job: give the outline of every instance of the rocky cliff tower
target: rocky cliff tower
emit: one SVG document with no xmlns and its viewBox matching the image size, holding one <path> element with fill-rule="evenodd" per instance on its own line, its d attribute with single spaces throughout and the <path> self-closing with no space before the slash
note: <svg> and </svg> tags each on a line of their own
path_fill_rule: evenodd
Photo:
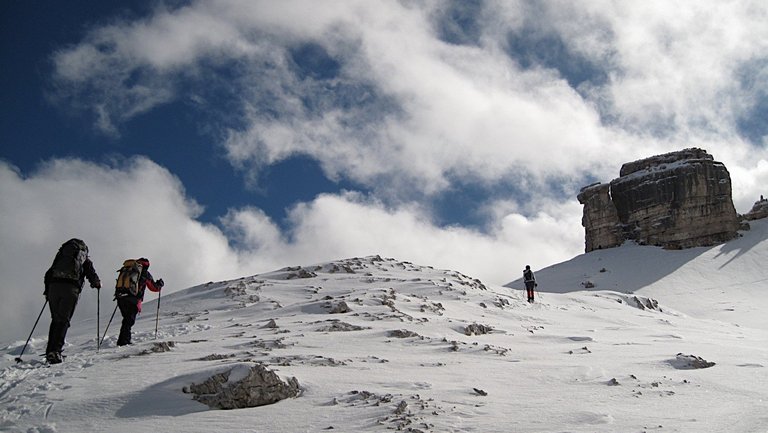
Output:
<svg viewBox="0 0 768 433">
<path fill-rule="evenodd" d="M 627 240 L 634 240 L 641 244 L 654 245 L 672 249 L 711 245 L 724 242 L 735 237 L 740 226 L 739 219 L 732 202 L 730 176 L 725 166 L 702 149 L 692 148 L 623 164 L 620 171 L 620 177 L 611 181 L 609 185 L 599 183 L 582 188 L 577 198 L 584 206 L 582 223 L 586 232 L 585 250 L 589 252 L 595 249 L 615 247 Z"/>
</svg>

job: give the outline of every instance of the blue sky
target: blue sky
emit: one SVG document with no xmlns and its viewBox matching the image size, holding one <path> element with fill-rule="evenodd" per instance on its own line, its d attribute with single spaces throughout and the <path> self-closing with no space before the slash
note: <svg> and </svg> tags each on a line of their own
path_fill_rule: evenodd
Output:
<svg viewBox="0 0 768 433">
<path fill-rule="evenodd" d="M 121 126 L 118 134 L 106 134 L 94 127 L 87 113 L 69 111 L 68 107 L 52 103 L 51 57 L 55 51 L 78 43 L 89 27 L 121 17 L 151 12 L 151 2 L 134 2 L 134 6 L 94 1 L 81 1 L 75 7 L 59 2 L 10 2 L 3 10 L 2 48 L 4 71 L 3 99 L 5 107 L 1 122 L 3 143 L 2 157 L 28 174 L 41 162 L 51 158 L 76 157 L 98 162 L 137 154 L 144 155 L 173 172 L 183 183 L 189 195 L 205 205 L 205 211 L 199 216 L 202 221 L 213 222 L 230 208 L 250 204 L 260 207 L 281 221 L 287 208 L 295 202 L 309 200 L 319 193 L 336 191 L 347 186 L 344 182 L 330 182 L 312 159 L 297 156 L 269 167 L 256 180 L 256 184 L 248 185 L 225 159 L 222 151 L 213 147 L 216 138 L 199 123 L 205 115 L 184 102 L 171 102 L 130 120 Z"/>
<path fill-rule="evenodd" d="M 567 259 L 583 251 L 581 208 L 574 196 L 583 185 L 615 178 L 623 162 L 689 147 L 703 147 L 726 165 L 731 173 L 737 210 L 744 213 L 764 191 L 768 178 L 766 143 L 768 96 L 768 8 L 760 2 L 631 2 L 438 1 L 408 2 L 372 1 L 154 1 L 115 2 L 5 2 L 1 8 L 0 243 L 21 248 L 0 253 L 1 292 L 28 286 L 35 295 L 3 308 L 3 317 L 35 309 L 40 278 L 59 244 L 72 236 L 85 239 L 99 270 L 106 275 L 126 257 L 147 256 L 173 291 L 197 283 L 352 256 L 377 254 L 465 272 L 492 284 L 513 281 L 526 263 L 538 268 Z M 84 298 L 86 312 L 96 301 Z"/>
</svg>

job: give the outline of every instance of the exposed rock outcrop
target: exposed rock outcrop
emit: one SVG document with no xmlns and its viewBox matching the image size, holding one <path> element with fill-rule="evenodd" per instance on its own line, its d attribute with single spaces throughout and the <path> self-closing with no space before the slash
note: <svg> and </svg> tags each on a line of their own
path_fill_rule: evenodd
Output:
<svg viewBox="0 0 768 433">
<path fill-rule="evenodd" d="M 693 355 L 687 355 L 682 353 L 678 353 L 675 359 L 670 361 L 671 365 L 678 369 L 700 369 L 709 368 L 717 364 L 716 363 L 707 361 L 699 356 Z"/>
<path fill-rule="evenodd" d="M 760 219 L 768 217 L 768 200 L 761 196 L 759 201 L 756 202 L 752 208 L 748 213 L 744 215 L 744 219 L 749 220 L 753 220 Z"/>
<path fill-rule="evenodd" d="M 271 404 L 287 398 L 296 397 L 300 390 L 297 378 L 290 378 L 285 382 L 281 380 L 277 374 L 260 364 L 251 366 L 245 365 L 237 365 L 230 369 L 215 374 L 200 384 L 193 384 L 184 388 L 183 392 L 193 394 L 194 399 L 215 409 L 232 409 L 253 407 Z"/>
<path fill-rule="evenodd" d="M 490 333 L 493 331 L 493 328 L 490 326 L 474 323 L 465 327 L 464 334 L 468 336 L 475 335 L 482 335 Z"/>
<path fill-rule="evenodd" d="M 589 252 L 596 249 L 615 247 L 627 240 L 633 240 L 641 244 L 654 245 L 674 249 L 718 244 L 734 238 L 740 227 L 739 218 L 732 203 L 730 175 L 725 166 L 702 149 L 691 148 L 624 164 L 620 171 L 620 177 L 611 181 L 609 185 L 597 183 L 583 188 L 577 198 L 584 205 L 583 224 L 586 231 L 585 251 Z"/>
</svg>

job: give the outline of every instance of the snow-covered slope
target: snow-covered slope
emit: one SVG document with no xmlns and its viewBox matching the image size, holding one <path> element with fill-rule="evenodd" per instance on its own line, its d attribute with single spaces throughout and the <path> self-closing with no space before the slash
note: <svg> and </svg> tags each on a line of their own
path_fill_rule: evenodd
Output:
<svg viewBox="0 0 768 433">
<path fill-rule="evenodd" d="M 578 256 L 571 260 L 542 269 L 536 273 L 540 291 L 563 293 L 584 290 L 607 290 L 640 295 L 657 299 L 670 307 L 695 317 L 714 319 L 768 330 L 768 234 L 768 219 L 750 221 L 751 230 L 741 232 L 742 236 L 722 245 L 673 251 L 647 246 L 640 246 L 629 243 L 619 248 L 600 250 Z M 520 279 L 506 285 L 510 287 L 524 288 Z"/>
<path fill-rule="evenodd" d="M 95 319 L 74 324 L 69 333 L 64 364 L 48 367 L 39 360 L 45 341 L 34 339 L 23 364 L 14 363 L 24 341 L 8 346 L 0 362 L 0 430 L 27 432 L 161 432 L 436 431 L 521 432 L 766 431 L 768 425 L 768 326 L 762 314 L 768 298 L 765 284 L 766 224 L 759 222 L 741 238 L 719 248 L 677 251 L 631 246 L 591 253 L 537 272 L 541 297 L 531 306 L 520 289 L 487 286 L 467 275 L 375 256 L 300 267 L 224 282 L 208 283 L 166 296 L 161 299 L 158 334 L 155 339 L 155 302 L 147 302 L 134 330 L 134 346 L 114 347 L 119 320 L 113 322 L 103 348 L 96 352 Z M 264 363 L 282 377 L 296 377 L 302 389 L 300 396 L 267 406 L 226 411 L 208 409 L 181 390 L 229 365 Z M 682 353 L 717 363 L 712 368 L 694 369 Z M 490 333 L 466 336 L 467 327 L 474 324 Z M 659 302 L 656 309 L 647 308 L 649 296 Z M 583 291 L 582 282 L 591 281 L 596 288 Z M 112 308 L 101 317 L 103 327 Z"/>
</svg>

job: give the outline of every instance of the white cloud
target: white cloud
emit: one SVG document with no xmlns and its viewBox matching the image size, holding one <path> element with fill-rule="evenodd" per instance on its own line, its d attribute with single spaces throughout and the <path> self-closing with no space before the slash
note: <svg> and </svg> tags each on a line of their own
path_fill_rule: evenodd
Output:
<svg viewBox="0 0 768 433">
<path fill-rule="evenodd" d="M 19 337 L 21 332 L 9 333 L 17 326 L 31 326 L 30 316 L 38 303 L 42 306 L 42 279 L 60 244 L 73 237 L 81 238 L 88 244 L 96 269 L 104 283 L 102 302 L 111 299 L 114 272 L 125 258 L 144 256 L 152 261 L 151 270 L 155 276 L 168 282 L 167 290 L 172 291 L 210 280 L 233 276 L 238 268 L 237 256 L 228 247 L 227 240 L 217 228 L 197 222 L 198 206 L 184 197 L 183 189 L 178 180 L 164 169 L 144 158 L 132 158 L 112 167 L 93 164 L 77 160 L 54 160 L 24 178 L 8 164 L 0 161 L 0 242 L 3 246 L 0 256 L 0 291 L 6 300 L 0 306 L 3 318 L 2 338 Z M 95 312 L 95 297 L 86 287 L 79 310 Z"/>
<path fill-rule="evenodd" d="M 661 124 L 672 132 L 693 136 L 715 133 L 729 140 L 738 140 L 735 122 L 745 108 L 744 101 L 752 101 L 752 89 L 743 87 L 741 69 L 758 59 L 764 66 L 768 54 L 768 29 L 764 24 L 768 8 L 763 2 L 686 2 L 673 4 L 661 1 L 625 3 L 609 2 L 577 3 L 578 7 L 552 8 L 540 20 L 545 20 L 577 51 L 599 63 L 607 64 L 612 79 L 602 90 L 614 116 L 620 119 L 621 126 L 633 131 L 654 130 Z"/>
<path fill-rule="evenodd" d="M 546 195 L 547 183 L 554 177 L 611 176 L 606 168 L 654 153 L 689 147 L 692 141 L 713 142 L 708 150 L 716 156 L 722 148 L 743 147 L 736 122 L 754 106 L 754 85 L 743 89 L 739 77 L 745 67 L 764 74 L 768 48 L 768 29 L 763 23 L 768 9 L 759 2 L 693 2 L 673 5 L 656 1 L 628 5 L 611 2 L 489 3 L 484 10 L 478 46 L 448 44 L 437 38 L 438 17 L 446 6 L 440 2 L 405 4 L 397 2 L 318 2 L 205 1 L 173 9 L 160 8 L 147 18 L 94 28 L 80 44 L 56 53 L 57 78 L 66 95 L 92 102 L 101 129 L 112 132 L 116 125 L 186 92 L 179 80 L 192 79 L 187 85 L 204 87 L 212 77 L 203 73 L 196 85 L 192 77 L 208 65 L 237 61 L 239 74 L 232 80 L 243 109 L 243 127 L 230 130 L 224 145 L 234 165 L 254 170 L 301 152 L 316 158 L 331 179 L 342 175 L 381 190 L 400 191 L 403 184 L 412 185 L 421 193 L 434 194 L 450 186 L 450 174 L 490 183 L 503 178 L 525 181 Z M 557 38 L 572 56 L 583 58 L 606 78 L 575 90 L 550 64 L 524 70 L 507 54 L 508 36 L 527 29 Z M 341 63 L 340 75 L 330 83 L 319 83 L 297 76 L 288 51 L 299 43 L 315 42 Z M 345 85 L 366 101 L 338 101 Z"/>
<path fill-rule="evenodd" d="M 343 69 L 338 84 L 369 86 L 382 105 L 364 104 L 341 108 L 334 105 L 318 113 L 301 104 L 302 98 L 328 98 L 323 89 L 307 88 L 288 68 L 267 76 L 269 80 L 279 79 L 281 87 L 275 94 L 280 101 L 281 117 L 265 116 L 256 109 L 249 112 L 247 129 L 233 131 L 225 144 L 234 160 L 241 162 L 250 158 L 254 163 L 268 163 L 295 153 L 305 153 L 317 158 L 331 175 L 342 174 L 371 186 L 398 184 L 405 178 L 426 194 L 437 192 L 449 186 L 448 175 L 454 173 L 485 181 L 531 173 L 536 181 L 548 176 L 567 174 L 580 175 L 586 167 L 574 163 L 577 156 L 594 155 L 607 144 L 607 133 L 599 127 L 599 118 L 593 107 L 557 76 L 548 72 L 537 73 L 520 71 L 503 52 L 475 47 L 456 47 L 436 39 L 425 14 L 392 3 L 381 16 L 364 15 L 352 23 L 343 16 L 315 40 L 334 55 L 353 65 L 353 70 Z M 345 35 L 359 42 L 348 51 L 340 52 L 333 42 Z M 252 95 L 266 90 L 262 80 L 255 80 L 249 90 Z M 389 112 L 388 101 L 395 106 Z"/>
<path fill-rule="evenodd" d="M 353 192 L 322 195 L 307 203 L 301 203 L 292 209 L 289 216 L 291 227 L 289 236 L 283 236 L 262 212 L 256 209 L 244 209 L 231 212 L 225 223 L 231 238 L 248 241 L 249 250 L 242 251 L 245 255 L 268 257 L 275 263 L 290 264 L 305 264 L 336 258 L 371 255 L 375 254 L 462 271 L 491 283 L 501 284 L 516 278 L 519 265 L 526 262 L 540 266 L 571 257 L 583 249 L 583 233 L 581 229 L 580 206 L 576 200 L 565 204 L 551 202 L 543 203 L 538 213 L 532 219 L 503 208 L 503 204 L 493 204 L 499 210 L 489 234 L 456 226 L 440 227 L 435 225 L 426 211 L 415 204 L 391 208 L 376 200 Z"/>
<path fill-rule="evenodd" d="M 270 163 L 300 152 L 318 158 L 331 177 L 340 174 L 370 184 L 405 176 L 418 182 L 427 194 L 446 187 L 446 172 L 460 172 L 482 179 L 493 179 L 523 165 L 544 175 L 565 171 L 574 172 L 571 158 L 605 143 L 598 118 L 592 107 L 552 73 L 521 73 L 501 51 L 452 46 L 436 40 L 426 12 L 396 3 L 340 3 L 318 7 L 299 2 L 273 3 L 247 2 L 234 9 L 227 3 L 203 2 L 171 11 L 162 10 L 145 20 L 95 29 L 81 45 L 58 53 L 56 60 L 59 82 L 65 87 L 98 86 L 109 101 L 101 101 L 100 126 L 109 131 L 110 120 L 120 122 L 169 100 L 184 67 L 200 67 L 200 63 L 228 58 L 244 62 L 249 75 L 242 77 L 243 107 L 263 105 L 262 94 L 268 93 L 281 116 L 264 118 L 258 110 L 251 112 L 247 129 L 232 131 L 226 145 L 234 162 Z M 374 96 L 392 104 L 394 112 L 378 113 L 379 105 L 345 108 L 331 107 L 320 114 L 305 110 L 301 98 L 328 98 L 297 78 L 287 65 L 286 48 L 294 42 L 316 42 L 344 63 L 339 84 L 369 87 Z M 556 145 L 562 157 L 541 159 L 540 152 Z M 130 76 L 136 77 L 132 85 L 120 86 Z"/>
</svg>

